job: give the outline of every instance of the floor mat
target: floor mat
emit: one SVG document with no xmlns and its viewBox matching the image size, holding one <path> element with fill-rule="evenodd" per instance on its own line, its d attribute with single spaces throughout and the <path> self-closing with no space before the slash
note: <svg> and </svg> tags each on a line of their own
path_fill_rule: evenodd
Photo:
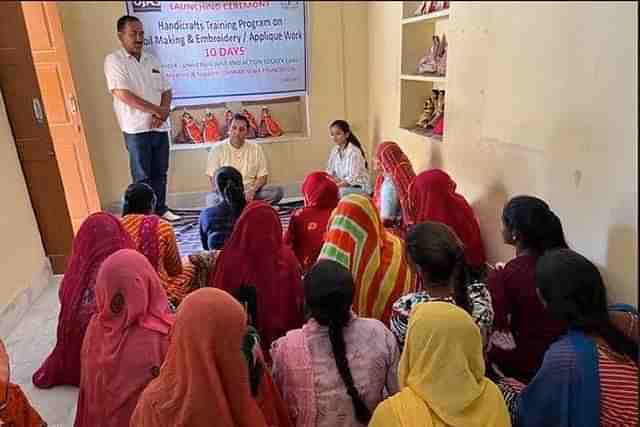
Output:
<svg viewBox="0 0 640 427">
<path fill-rule="evenodd" d="M 182 210 L 172 209 L 173 212 L 181 216 L 181 219 L 172 223 L 176 236 L 181 256 L 186 256 L 194 253 L 203 250 L 200 237 L 199 228 L 199 220 L 200 210 Z M 283 230 L 286 232 L 292 211 L 303 206 L 303 202 L 298 200 L 286 203 L 282 203 L 275 207 L 279 215 Z"/>
</svg>

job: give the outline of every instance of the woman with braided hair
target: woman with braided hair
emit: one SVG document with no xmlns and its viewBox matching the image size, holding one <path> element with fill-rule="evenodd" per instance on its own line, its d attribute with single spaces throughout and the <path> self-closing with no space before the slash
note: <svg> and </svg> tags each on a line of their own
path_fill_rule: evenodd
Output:
<svg viewBox="0 0 640 427">
<path fill-rule="evenodd" d="M 385 393 L 392 394 L 398 391 L 397 368 L 399 353 L 394 337 L 388 329 L 378 320 L 358 317 L 351 311 L 354 289 L 353 277 L 347 269 L 335 261 L 320 260 L 304 278 L 305 297 L 310 319 L 302 328 L 291 331 L 274 343 L 271 350 L 274 379 L 287 403 L 293 423 L 296 427 L 361 427 L 367 425 L 376 406 L 383 400 Z"/>
<path fill-rule="evenodd" d="M 247 202 L 245 196 L 241 173 L 236 169 L 230 166 L 223 166 L 215 172 L 214 180 L 218 196 L 214 205 L 201 211 L 199 222 L 201 241 L 204 250 L 221 250 L 225 242 L 230 236 L 235 223 L 240 216 Z"/>
<path fill-rule="evenodd" d="M 406 244 L 409 258 L 420 274 L 423 285 L 423 290 L 403 296 L 393 304 L 391 319 L 391 329 L 402 347 L 404 344 L 409 317 L 413 309 L 418 303 L 440 301 L 452 303 L 464 309 L 473 319 L 479 327 L 486 351 L 494 316 L 490 294 L 485 284 L 474 279 L 472 273 L 471 266 L 467 263 L 463 244 L 450 227 L 442 223 L 434 222 L 426 222 L 414 226 L 407 235 Z"/>
<path fill-rule="evenodd" d="M 542 363 L 545 351 L 565 330 L 564 324 L 559 320 L 554 319 L 544 307 L 537 296 L 535 282 L 535 270 L 538 258 L 549 250 L 556 248 L 567 248 L 560 220 L 543 200 L 530 196 L 518 196 L 511 199 L 504 207 L 502 217 L 504 242 L 515 247 L 516 257 L 490 275 L 488 282 L 495 312 L 494 331 L 491 338 L 492 348 L 489 355 L 491 362 L 496 364 L 500 371 L 525 383 L 531 380 Z"/>
</svg>

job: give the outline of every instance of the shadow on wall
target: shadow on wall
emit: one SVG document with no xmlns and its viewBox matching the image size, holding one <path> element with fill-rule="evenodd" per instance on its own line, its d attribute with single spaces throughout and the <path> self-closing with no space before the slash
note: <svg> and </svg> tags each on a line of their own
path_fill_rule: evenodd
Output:
<svg viewBox="0 0 640 427">
<path fill-rule="evenodd" d="M 611 303 L 627 302 L 635 304 L 638 298 L 637 279 L 637 265 L 638 243 L 637 230 L 628 225 L 614 225 L 609 228 L 608 238 L 606 267 L 601 268 L 601 272 L 607 285 L 608 297 Z"/>
<path fill-rule="evenodd" d="M 382 142 L 380 131 L 380 118 L 376 115 L 373 119 L 372 133 L 371 138 L 372 138 L 372 142 L 371 146 L 372 148 L 372 152 L 371 150 L 372 155 L 376 152 L 377 146 L 378 145 Z"/>
<path fill-rule="evenodd" d="M 498 261 L 505 262 L 513 258 L 514 252 L 512 248 L 504 244 L 501 231 L 502 227 L 502 211 L 509 198 L 506 190 L 502 183 L 498 182 L 494 182 L 488 188 L 477 200 L 472 203 L 472 207 L 478 219 L 488 262 L 494 263 Z"/>
<path fill-rule="evenodd" d="M 430 153 L 428 165 L 428 169 L 444 169 L 444 165 L 442 153 L 442 143 L 438 142 L 434 142 L 430 141 L 429 143 L 430 147 Z"/>
</svg>

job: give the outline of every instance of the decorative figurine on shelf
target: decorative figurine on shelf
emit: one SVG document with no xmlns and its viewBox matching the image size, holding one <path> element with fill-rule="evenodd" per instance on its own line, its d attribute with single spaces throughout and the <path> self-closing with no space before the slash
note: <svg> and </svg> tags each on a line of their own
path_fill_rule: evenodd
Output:
<svg viewBox="0 0 640 427">
<path fill-rule="evenodd" d="M 281 136 L 283 133 L 279 125 L 271 116 L 268 107 L 262 107 L 261 115 L 261 119 L 258 131 L 258 135 L 260 138 L 273 137 Z"/>
<path fill-rule="evenodd" d="M 414 12 L 414 16 L 418 16 L 428 14 L 447 9 L 449 8 L 449 1 L 421 1 L 418 6 Z"/>
<path fill-rule="evenodd" d="M 424 104 L 423 112 L 415 125 L 420 128 L 426 129 L 427 125 L 432 117 L 435 110 L 435 105 L 431 98 L 427 98 Z"/>
<path fill-rule="evenodd" d="M 436 56 L 436 74 L 440 76 L 445 76 L 446 72 L 447 53 L 448 45 L 445 34 L 443 34 L 441 40 L 439 44 L 439 49 Z"/>
<path fill-rule="evenodd" d="M 192 143 L 199 144 L 203 143 L 203 137 L 202 132 L 193 118 L 192 115 L 185 110 L 182 116 L 182 122 L 183 130 L 184 134 L 189 142 L 187 143 Z"/>
<path fill-rule="evenodd" d="M 414 16 L 418 16 L 426 14 L 430 3 L 432 2 L 428 1 L 421 1 L 414 13 Z"/>
<path fill-rule="evenodd" d="M 423 129 L 427 129 L 431 120 L 435 113 L 439 95 L 439 91 L 433 88 L 432 94 L 425 102 L 423 110 L 420 117 L 417 122 L 416 126 Z"/>
<path fill-rule="evenodd" d="M 228 138 L 229 134 L 228 134 L 231 124 L 233 117 L 233 113 L 231 110 L 227 109 L 224 114 L 224 123 L 221 128 L 221 137 L 224 139 Z"/>
<path fill-rule="evenodd" d="M 420 59 L 417 69 L 417 73 L 435 73 L 437 69 L 437 64 L 436 60 L 440 51 L 440 38 L 435 34 L 432 38 L 433 43 L 429 51 L 425 56 Z"/>
<path fill-rule="evenodd" d="M 247 135 L 246 139 L 253 139 L 257 137 L 258 133 L 258 126 L 255 117 L 246 109 L 242 109 L 242 114 L 248 119 L 250 124 Z"/>
<path fill-rule="evenodd" d="M 213 112 L 207 110 L 207 111 L 203 119 L 203 123 L 204 143 L 211 143 L 219 141 L 221 138 L 218 122 Z"/>
<path fill-rule="evenodd" d="M 443 133 L 444 123 L 444 114 L 442 114 L 437 123 L 434 125 L 432 133 L 435 135 L 442 137 Z"/>
<path fill-rule="evenodd" d="M 438 104 L 436 109 L 437 113 L 437 117 L 432 120 L 433 134 L 438 136 L 442 136 L 443 132 L 444 124 L 445 97 L 445 90 L 440 90 L 438 98 Z"/>
</svg>

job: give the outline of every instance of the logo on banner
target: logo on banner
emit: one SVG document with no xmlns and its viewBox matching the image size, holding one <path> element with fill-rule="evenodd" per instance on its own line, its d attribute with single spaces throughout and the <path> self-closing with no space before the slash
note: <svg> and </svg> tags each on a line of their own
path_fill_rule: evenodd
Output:
<svg viewBox="0 0 640 427">
<path fill-rule="evenodd" d="M 133 10 L 135 13 L 146 12 L 157 12 L 161 11 L 161 1 L 132 1 Z"/>
<path fill-rule="evenodd" d="M 280 3 L 282 8 L 285 9 L 297 9 L 299 6 L 301 2 L 302 1 L 281 1 Z"/>
</svg>

